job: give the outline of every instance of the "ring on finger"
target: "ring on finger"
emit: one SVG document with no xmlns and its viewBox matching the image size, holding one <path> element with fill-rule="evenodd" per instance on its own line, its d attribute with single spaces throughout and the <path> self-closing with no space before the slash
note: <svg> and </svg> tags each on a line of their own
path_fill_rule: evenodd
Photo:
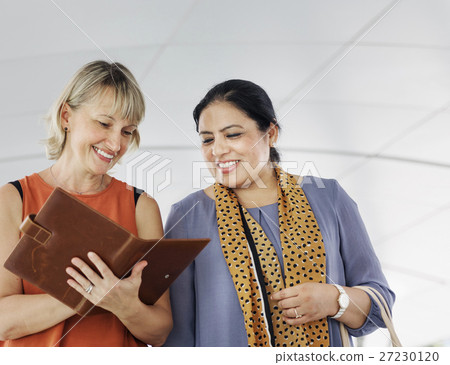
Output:
<svg viewBox="0 0 450 365">
<path fill-rule="evenodd" d="M 85 290 L 87 294 L 90 294 L 92 291 L 94 287 L 94 286 L 91 282 L 90 284 Z"/>
<path fill-rule="evenodd" d="M 294 308 L 295 316 L 296 319 L 300 318 L 304 315 L 301 314 L 298 314 L 297 310 L 295 309 L 297 308 Z"/>
</svg>

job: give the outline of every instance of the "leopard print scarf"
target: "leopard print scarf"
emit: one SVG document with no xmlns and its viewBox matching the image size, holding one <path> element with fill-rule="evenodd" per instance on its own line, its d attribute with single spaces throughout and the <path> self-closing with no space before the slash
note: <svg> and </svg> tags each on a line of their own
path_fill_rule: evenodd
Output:
<svg viewBox="0 0 450 365">
<path fill-rule="evenodd" d="M 296 177 L 285 172 L 276 165 L 275 170 L 278 182 L 278 206 L 280 235 L 284 266 L 284 281 L 282 274 L 282 270 L 276 251 L 259 224 L 252 217 L 245 208 L 240 205 L 233 190 L 218 183 L 214 184 L 217 221 L 222 250 L 231 275 L 244 317 L 249 346 L 330 346 L 327 318 L 297 326 L 288 325 L 282 321 L 282 311 L 277 305 L 277 301 L 270 300 L 270 295 L 286 287 L 291 287 L 306 282 L 314 282 L 325 283 L 326 262 L 324 245 L 321 233 L 307 198 L 302 189 L 297 183 Z"/>
</svg>

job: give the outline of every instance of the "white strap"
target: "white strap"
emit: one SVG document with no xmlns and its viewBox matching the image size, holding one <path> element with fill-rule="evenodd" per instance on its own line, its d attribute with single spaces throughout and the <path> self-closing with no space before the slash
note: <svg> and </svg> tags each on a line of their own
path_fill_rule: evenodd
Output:
<svg viewBox="0 0 450 365">
<path fill-rule="evenodd" d="M 382 318 L 389 332 L 391 340 L 393 347 L 400 347 L 402 346 L 393 326 L 392 320 L 389 308 L 384 298 L 377 290 L 372 287 L 366 286 L 355 286 L 354 288 L 360 289 L 367 293 L 380 309 Z M 347 329 L 344 324 L 340 321 L 340 331 L 343 347 L 350 347 L 350 337 Z"/>
</svg>

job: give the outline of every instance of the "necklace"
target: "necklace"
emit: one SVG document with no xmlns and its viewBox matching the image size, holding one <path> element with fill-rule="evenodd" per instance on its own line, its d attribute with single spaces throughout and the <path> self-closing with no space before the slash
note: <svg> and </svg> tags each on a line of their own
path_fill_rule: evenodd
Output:
<svg viewBox="0 0 450 365">
<path fill-rule="evenodd" d="M 72 190 L 65 188 L 63 184 L 59 183 L 54 174 L 52 169 L 54 165 L 53 164 L 50 168 L 50 172 L 56 186 L 59 186 L 70 192 L 75 193 L 79 195 L 81 195 L 85 194 L 89 192 L 96 192 L 100 191 L 103 185 L 104 177 L 104 175 L 103 174 L 99 185 L 95 190 L 88 190 L 83 192 Z"/>
</svg>

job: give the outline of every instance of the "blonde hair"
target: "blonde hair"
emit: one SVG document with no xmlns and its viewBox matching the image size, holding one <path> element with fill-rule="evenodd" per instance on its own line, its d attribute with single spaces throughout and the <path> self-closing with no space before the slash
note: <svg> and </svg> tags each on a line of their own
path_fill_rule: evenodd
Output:
<svg viewBox="0 0 450 365">
<path fill-rule="evenodd" d="M 141 122 L 144 117 L 145 111 L 145 102 L 141 91 L 133 75 L 126 67 L 119 63 L 110 63 L 101 60 L 88 63 L 78 70 L 66 86 L 61 94 L 50 109 L 45 119 L 47 125 L 48 137 L 45 141 L 47 157 L 50 159 L 57 159 L 60 157 L 65 145 L 66 139 L 66 134 L 61 124 L 61 116 L 64 105 L 67 103 L 71 109 L 75 110 L 84 104 L 90 103 L 106 91 L 110 90 L 114 90 L 114 102 L 112 107 L 111 114 L 119 113 L 121 118 L 137 125 Z M 139 147 L 140 137 L 138 130 L 136 129 L 133 134 L 130 146 L 131 149 Z"/>
</svg>

